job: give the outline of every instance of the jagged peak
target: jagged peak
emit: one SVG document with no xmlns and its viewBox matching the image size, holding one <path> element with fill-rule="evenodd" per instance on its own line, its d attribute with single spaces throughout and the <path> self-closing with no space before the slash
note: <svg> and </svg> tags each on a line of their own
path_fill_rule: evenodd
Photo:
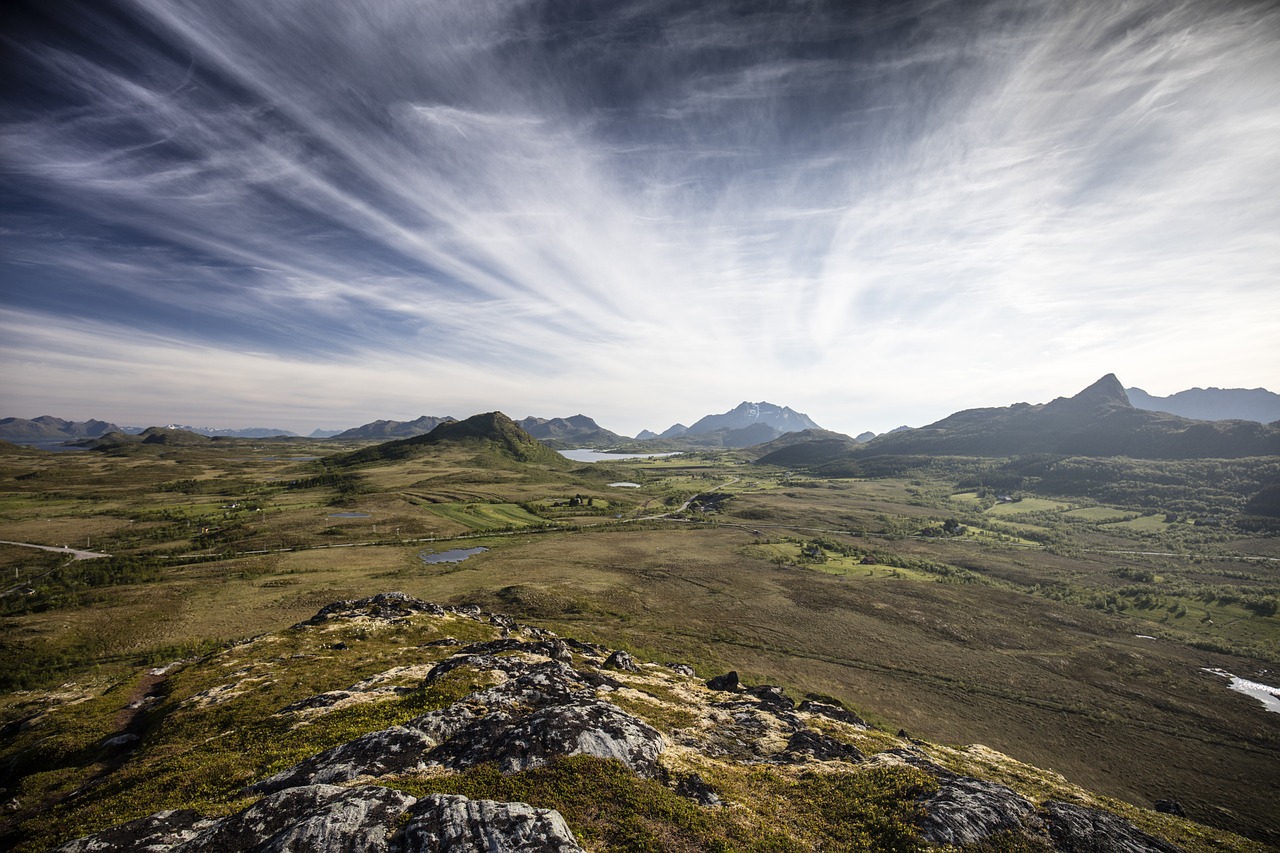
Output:
<svg viewBox="0 0 1280 853">
<path fill-rule="evenodd" d="M 1131 403 L 1123 386 L 1114 373 L 1108 373 L 1070 399 L 1081 402 L 1104 403 L 1131 407 Z"/>
</svg>

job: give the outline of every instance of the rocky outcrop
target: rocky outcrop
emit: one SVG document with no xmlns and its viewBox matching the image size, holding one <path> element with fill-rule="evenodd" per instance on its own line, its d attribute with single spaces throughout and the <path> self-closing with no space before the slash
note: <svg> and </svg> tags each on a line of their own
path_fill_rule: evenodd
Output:
<svg viewBox="0 0 1280 853">
<path fill-rule="evenodd" d="M 173 849 L 174 853 L 223 853 L 227 851 L 254 850 L 263 853 L 326 853 L 330 851 L 366 851 L 376 853 L 387 850 L 399 815 L 415 802 L 415 797 L 391 789 L 375 786 L 349 788 L 327 785 L 315 785 L 288 789 L 265 797 L 247 809 L 222 820 Z"/>
<path fill-rule="evenodd" d="M 362 617 L 390 620 L 409 617 L 417 613 L 428 613 L 432 615 L 443 615 L 447 612 L 445 608 L 437 604 L 420 600 L 399 592 L 390 592 L 356 600 L 343 600 L 329 604 L 320 610 L 316 615 L 294 627 L 298 628 L 317 625 L 336 619 L 351 619 Z"/>
<path fill-rule="evenodd" d="M 191 810 L 165 810 L 67 843 L 57 848 L 53 853 L 113 853 L 117 851 L 135 853 L 166 853 L 217 822 L 201 818 L 199 814 Z"/>
<path fill-rule="evenodd" d="M 424 780 L 485 765 L 502 774 L 522 773 L 574 755 L 607 760 L 705 809 L 724 807 L 723 793 L 707 782 L 728 766 L 757 765 L 779 774 L 848 773 L 907 766 L 933 778 L 913 804 L 920 840 L 953 847 L 1013 842 L 1071 853 L 1178 853 L 1178 847 L 1146 834 L 1119 816 L 1063 802 L 1034 803 L 1006 786 L 944 769 L 929 745 L 904 737 L 897 748 L 882 749 L 887 733 L 870 731 L 860 716 L 823 697 L 797 703 L 778 685 L 746 685 L 734 671 L 702 683 L 685 665 L 644 663 L 623 652 L 571 640 L 469 607 L 441 607 L 396 592 L 329 605 L 293 631 L 345 631 L 351 625 L 442 619 L 462 636 L 459 618 L 488 625 L 494 639 L 464 644 L 449 636 L 406 648 L 395 666 L 339 689 L 295 700 L 275 713 L 291 726 L 309 726 L 315 717 L 356 702 L 391 701 L 444 685 L 467 684 L 471 692 L 458 701 L 327 749 L 244 789 L 258 801 L 227 818 L 207 819 L 191 811 L 165 811 L 65 844 L 56 853 L 215 853 L 273 853 L 462 851 L 552 853 L 582 850 L 561 813 L 528 805 L 433 793 L 420 799 L 389 786 L 404 778 Z M 646 707 L 678 723 L 663 734 L 643 719 Z M 244 683 L 253 667 L 240 665 L 227 675 Z M 317 639 L 319 649 L 335 649 L 338 643 Z M 852 742 L 883 750 L 867 755 Z"/>
<path fill-rule="evenodd" d="M 514 853 L 578 853 L 582 850 L 561 815 L 554 810 L 538 809 L 523 803 L 502 803 L 486 800 L 469 800 L 462 796 L 432 795 L 421 799 L 409 812 L 413 817 L 404 832 L 404 848 L 405 853 Z"/>
<path fill-rule="evenodd" d="M 1180 847 L 1144 833 L 1128 821 L 1114 814 L 1067 803 L 1050 801 L 1044 804 L 1042 811 L 1054 848 L 1065 853 L 1183 853 Z"/>
<path fill-rule="evenodd" d="M 1029 831 L 1039 835 L 1041 824 L 1031 803 L 1007 787 L 975 778 L 958 776 L 940 770 L 939 790 L 922 802 L 926 814 L 921 826 L 923 838 L 932 843 L 960 846 L 978 843 L 1001 833 Z"/>
<path fill-rule="evenodd" d="M 642 776 L 652 776 L 657 770 L 657 757 L 666 746 L 662 736 L 649 725 L 609 703 L 596 698 L 594 689 L 579 672 L 554 659 L 535 664 L 519 658 L 468 654 L 469 648 L 439 665 L 425 678 L 428 683 L 463 665 L 508 677 L 502 684 L 474 693 L 443 710 L 431 712 L 397 726 L 374 732 L 321 753 L 252 786 L 251 791 L 267 792 L 304 784 L 346 782 L 357 778 L 421 772 L 433 767 L 461 770 L 488 762 L 495 763 L 506 773 L 547 764 L 555 757 L 587 754 L 603 758 L 616 758 Z"/>
<path fill-rule="evenodd" d="M 345 787 L 316 785 L 288 789 L 269 795 L 243 811 L 217 821 L 200 820 L 193 812 L 164 812 L 62 845 L 54 853 L 324 853 L 574 853 L 582 851 L 562 816 L 554 810 L 538 809 L 523 803 L 504 803 L 446 795 L 430 795 L 419 800 L 408 794 L 378 786 Z"/>
</svg>

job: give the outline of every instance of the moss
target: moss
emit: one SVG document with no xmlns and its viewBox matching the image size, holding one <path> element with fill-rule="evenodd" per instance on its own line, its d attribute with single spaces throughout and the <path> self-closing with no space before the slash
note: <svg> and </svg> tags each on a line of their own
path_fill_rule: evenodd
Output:
<svg viewBox="0 0 1280 853">
<path fill-rule="evenodd" d="M 398 780 L 394 786 L 417 796 L 433 793 L 460 794 L 469 798 L 524 802 L 559 811 L 582 841 L 601 851 L 811 851 L 919 851 L 925 848 L 914 824 L 920 814 L 914 798 L 936 787 L 930 777 L 913 768 L 880 768 L 848 773 L 810 772 L 796 774 L 780 769 L 717 765 L 712 785 L 734 802 L 732 807 L 700 807 L 653 780 L 640 779 L 618 761 L 579 756 L 558 760 L 543 767 L 505 776 L 488 764 L 452 776 Z"/>
</svg>

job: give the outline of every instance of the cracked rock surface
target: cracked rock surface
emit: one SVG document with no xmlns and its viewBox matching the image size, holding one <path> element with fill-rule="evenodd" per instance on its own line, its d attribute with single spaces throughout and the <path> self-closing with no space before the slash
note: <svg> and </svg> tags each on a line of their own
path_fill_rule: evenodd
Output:
<svg viewBox="0 0 1280 853">
<path fill-rule="evenodd" d="M 377 777 L 423 771 L 436 766 L 458 771 L 486 762 L 495 762 L 504 773 L 543 765 L 559 756 L 586 755 L 617 759 L 642 776 L 655 775 L 658 756 L 666 746 L 662 735 L 643 721 L 596 697 L 595 692 L 575 670 L 555 660 L 529 665 L 512 658 L 496 658 L 505 674 L 520 673 L 501 684 L 472 694 L 447 708 L 425 714 L 402 725 L 375 732 L 327 750 L 250 787 L 252 791 L 265 793 L 305 784 L 345 782 L 364 777 Z M 462 655 L 469 666 L 484 662 L 484 656 Z"/>
</svg>

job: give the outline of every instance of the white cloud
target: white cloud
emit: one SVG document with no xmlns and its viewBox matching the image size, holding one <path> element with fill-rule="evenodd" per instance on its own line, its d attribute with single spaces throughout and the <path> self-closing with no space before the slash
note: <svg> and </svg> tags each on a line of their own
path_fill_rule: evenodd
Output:
<svg viewBox="0 0 1280 853">
<path fill-rule="evenodd" d="M 129 8 L 172 46 L 166 54 L 103 25 L 104 54 L 26 47 L 30 63 L 76 103 L 19 116 L 2 127 L 7 167 L 47 202 L 69 212 L 65 231 L 15 212 L 5 218 L 21 288 L 75 280 L 112 295 L 54 321 L 49 305 L 6 299 L 29 333 L 3 350 L 10 364 L 43 365 L 5 390 L 16 401 L 92 398 L 81 350 L 107 353 L 118 400 L 181 400 L 189 370 L 200 375 L 200 399 L 248 417 L 254 405 L 315 415 L 327 404 L 357 420 L 509 405 L 542 416 L 584 411 L 621 432 L 663 427 L 751 397 L 807 409 L 822 425 L 854 432 L 937 418 L 959 407 L 1069 394 L 1106 372 L 1171 391 L 1194 384 L 1280 385 L 1273 341 L 1280 337 L 1280 106 L 1280 44 L 1265 36 L 1280 20 L 1264 7 L 1132 1 L 1035 6 L 996 1 L 963 21 L 923 6 L 913 23 L 845 15 L 835 6 L 735 18 L 715 3 L 671 17 L 641 3 L 593 21 L 556 21 L 554 6 L 469 3 L 327 3 L 299 11 L 269 3 L 135 3 Z M 256 335 L 270 358 L 241 353 Z"/>
</svg>

